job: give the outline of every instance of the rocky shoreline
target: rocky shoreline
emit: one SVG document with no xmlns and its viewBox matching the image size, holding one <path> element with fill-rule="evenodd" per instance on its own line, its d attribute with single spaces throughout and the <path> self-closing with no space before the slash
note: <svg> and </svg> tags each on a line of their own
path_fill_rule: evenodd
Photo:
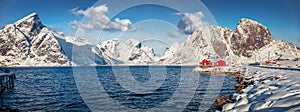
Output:
<svg viewBox="0 0 300 112">
<path fill-rule="evenodd" d="M 254 83 L 254 82 L 251 77 L 244 77 L 246 76 L 242 73 L 246 71 L 241 72 L 243 71 L 240 70 L 236 72 L 233 72 L 233 74 L 227 74 L 233 76 L 233 78 L 237 81 L 237 85 L 236 83 L 235 88 L 237 92 L 235 93 L 240 94 L 244 93 L 243 92 L 242 89 L 244 89 L 250 85 L 253 85 Z M 224 98 L 223 98 L 219 96 L 216 100 L 217 101 L 213 104 L 216 108 L 217 106 L 218 111 L 224 111 L 224 105 L 228 106 L 227 105 L 225 104 L 233 103 L 237 101 L 237 99 L 235 98 L 233 98 L 233 93 L 232 95 L 228 95 Z M 229 105 L 229 106 L 233 106 L 234 105 Z"/>
<path fill-rule="evenodd" d="M 249 85 L 253 84 L 254 81 L 249 77 L 245 77 L 244 73 L 245 73 L 247 69 L 242 69 L 244 70 L 243 72 L 241 68 L 237 67 L 212 67 L 206 68 L 200 67 L 196 67 L 193 71 L 193 72 L 203 74 L 207 74 L 214 75 L 223 74 L 232 76 L 237 82 L 236 86 L 235 84 L 235 89 L 238 91 L 235 93 L 242 93 L 242 89 L 244 89 Z M 224 97 L 218 96 L 214 104 L 212 105 L 214 106 L 219 110 L 217 111 L 222 111 L 225 104 L 236 102 L 236 99 L 234 99 L 232 94 Z"/>
<path fill-rule="evenodd" d="M 236 93 L 222 97 L 218 97 L 213 105 L 218 108 L 216 111 L 236 112 L 249 111 L 300 111 L 300 82 L 299 71 L 284 70 L 278 69 L 263 68 L 251 66 L 239 66 L 235 67 L 214 67 L 205 69 L 198 67 L 193 70 L 193 72 L 200 73 L 203 71 L 216 70 L 220 70 L 219 73 L 226 71 L 230 71 L 233 72 L 232 76 L 237 82 L 235 86 Z"/>
<path fill-rule="evenodd" d="M 225 98 L 219 97 L 216 99 L 216 103 L 214 105 L 218 107 L 218 111 L 234 112 L 251 111 L 300 111 L 300 92 L 299 71 L 282 70 L 278 70 L 262 68 L 256 67 L 246 66 L 241 69 L 242 72 L 237 74 L 233 74 L 233 76 L 237 81 L 236 88 L 237 92 L 231 95 L 226 96 Z"/>
</svg>

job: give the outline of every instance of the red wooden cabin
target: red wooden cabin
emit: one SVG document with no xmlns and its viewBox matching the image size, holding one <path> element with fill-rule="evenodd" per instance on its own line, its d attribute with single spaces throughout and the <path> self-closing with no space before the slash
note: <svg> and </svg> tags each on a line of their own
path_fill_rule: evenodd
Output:
<svg viewBox="0 0 300 112">
<path fill-rule="evenodd" d="M 226 66 L 226 61 L 222 60 L 218 60 L 215 65 L 216 66 Z"/>
<path fill-rule="evenodd" d="M 212 66 L 212 65 L 211 61 L 210 61 L 206 59 L 202 60 L 202 65 L 203 67 L 207 67 Z"/>
</svg>

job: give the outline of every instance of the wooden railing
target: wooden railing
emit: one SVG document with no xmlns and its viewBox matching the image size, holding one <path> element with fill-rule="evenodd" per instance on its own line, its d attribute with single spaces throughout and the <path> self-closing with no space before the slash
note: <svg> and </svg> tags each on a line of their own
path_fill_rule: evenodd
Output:
<svg viewBox="0 0 300 112">
<path fill-rule="evenodd" d="M 9 91 L 13 90 L 14 86 L 14 81 L 16 78 L 15 74 L 13 73 L 0 73 L 0 94 L 6 91 Z"/>
</svg>

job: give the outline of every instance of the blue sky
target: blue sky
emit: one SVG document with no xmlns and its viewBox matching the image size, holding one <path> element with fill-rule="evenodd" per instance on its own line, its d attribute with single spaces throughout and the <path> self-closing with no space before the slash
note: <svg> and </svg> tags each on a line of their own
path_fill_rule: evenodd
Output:
<svg viewBox="0 0 300 112">
<path fill-rule="evenodd" d="M 208 8 L 214 16 L 219 25 L 233 29 L 234 29 L 241 17 L 253 19 L 257 21 L 268 27 L 272 34 L 274 38 L 279 39 L 286 41 L 291 42 L 300 46 L 300 13 L 299 15 L 300 7 L 300 0 L 201 0 Z"/>
<path fill-rule="evenodd" d="M 232 29 L 235 29 L 235 27 L 241 18 L 249 18 L 257 21 L 268 27 L 275 38 L 290 42 L 300 46 L 300 15 L 298 14 L 300 9 L 300 0 L 202 0 L 203 3 L 209 10 L 214 17 L 218 25 Z M 59 31 L 61 31 L 68 35 L 75 34 L 69 24 L 72 21 L 81 21 L 83 15 L 79 13 L 76 15 L 71 13 L 70 10 L 76 8 L 76 11 L 81 10 L 85 10 L 89 7 L 93 6 L 98 0 L 25 0 L 0 0 L 0 28 L 7 24 L 13 23 L 19 19 L 33 12 L 38 13 L 43 23 L 47 26 Z M 149 31 L 154 32 L 153 35 L 149 33 L 147 38 L 151 38 L 148 36 L 160 36 L 160 39 L 168 36 L 174 31 L 178 30 L 175 27 L 184 15 L 175 15 L 176 10 L 161 6 L 149 5 L 131 8 L 124 11 L 114 17 L 111 16 L 118 11 L 109 3 L 107 4 L 108 12 L 106 15 L 112 19 L 118 18 L 121 20 L 128 19 L 134 25 L 143 27 L 133 32 L 128 32 L 124 33 L 105 31 L 100 35 L 103 35 L 103 40 L 115 37 L 121 34 L 130 38 L 135 35 L 135 38 L 142 38 L 143 33 Z M 199 8 L 192 3 L 187 3 L 187 7 L 182 8 L 186 11 L 181 13 L 195 13 L 197 10 L 202 12 L 205 8 Z M 181 34 L 172 34 L 179 37 L 178 41 L 182 41 L 185 36 Z M 111 2 L 118 5 L 115 6 L 120 6 L 125 3 L 117 2 L 111 0 Z M 151 31 L 154 27 L 157 32 Z M 153 22 L 149 22 L 149 20 L 153 20 Z M 172 29 L 167 31 L 166 29 Z"/>
<path fill-rule="evenodd" d="M 69 28 L 69 27 L 68 23 L 73 20 L 76 19 L 81 19 L 81 17 L 78 17 L 74 15 L 70 14 L 69 10 L 75 7 L 86 8 L 93 5 L 97 0 L 1 0 L 0 3 L 0 27 L 2 27 L 7 24 L 13 23 L 19 19 L 29 14 L 34 12 L 38 13 L 38 14 L 42 21 L 46 26 L 55 26 L 59 29 L 64 29 L 62 30 L 68 32 Z"/>
</svg>

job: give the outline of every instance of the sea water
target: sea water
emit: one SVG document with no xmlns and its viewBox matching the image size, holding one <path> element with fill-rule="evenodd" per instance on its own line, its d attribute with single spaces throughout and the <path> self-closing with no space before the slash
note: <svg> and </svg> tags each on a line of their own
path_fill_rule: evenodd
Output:
<svg viewBox="0 0 300 112">
<path fill-rule="evenodd" d="M 146 110 L 159 107 L 162 110 L 167 110 L 200 111 L 214 111 L 216 108 L 211 105 L 216 99 L 210 99 L 205 97 L 212 96 L 208 93 L 219 93 L 215 96 L 224 96 L 229 95 L 235 92 L 235 81 L 231 76 L 221 75 L 206 75 L 194 73 L 192 71 L 195 66 L 100 66 L 96 67 L 35 67 L 13 68 L 9 69 L 16 74 L 15 86 L 13 90 L 0 95 L 0 107 L 5 108 L 16 108 L 22 111 L 73 111 L 77 110 L 84 111 L 89 111 L 93 110 L 91 105 L 94 99 L 94 103 L 101 107 L 101 109 L 106 108 L 104 111 L 126 111 L 125 107 L 129 111 L 134 110 Z M 135 92 L 123 86 L 116 77 L 116 74 L 121 75 L 125 73 L 115 71 L 123 69 L 129 70 L 131 76 L 136 80 L 142 84 L 152 80 L 151 76 L 153 72 L 164 75 L 161 80 L 153 79 L 162 83 L 159 87 L 154 87 L 153 91 L 142 93 Z M 183 99 L 188 101 L 184 108 L 175 106 L 161 106 L 166 102 L 171 102 L 174 95 L 179 93 L 179 97 L 184 96 L 189 94 L 190 99 Z M 94 88 L 94 85 L 89 85 L 90 81 L 97 81 L 103 90 L 104 91 L 97 91 L 97 94 L 93 93 L 87 97 L 83 94 L 88 94 L 81 90 L 91 87 L 90 90 L 95 91 L 100 88 Z M 197 78 L 184 80 L 185 82 L 181 80 L 186 74 L 198 76 Z M 195 87 L 189 87 L 181 86 L 180 83 L 194 83 L 196 79 L 197 84 L 191 84 Z M 111 103 L 104 100 L 105 98 L 119 105 L 110 107 Z M 195 88 L 182 92 L 175 93 L 181 90 L 186 90 L 186 88 Z M 216 84 L 222 88 L 211 88 Z M 143 88 L 151 88 L 152 85 L 147 85 Z M 80 72 L 80 76 L 75 76 L 76 72 Z M 87 84 L 82 86 L 81 80 Z M 131 85 L 133 88 L 139 85 Z M 218 80 L 212 80 L 213 77 Z M 165 68 L 163 72 L 161 68 Z M 95 70 L 92 72 L 89 70 Z M 180 97 L 178 103 L 181 100 Z"/>
</svg>

